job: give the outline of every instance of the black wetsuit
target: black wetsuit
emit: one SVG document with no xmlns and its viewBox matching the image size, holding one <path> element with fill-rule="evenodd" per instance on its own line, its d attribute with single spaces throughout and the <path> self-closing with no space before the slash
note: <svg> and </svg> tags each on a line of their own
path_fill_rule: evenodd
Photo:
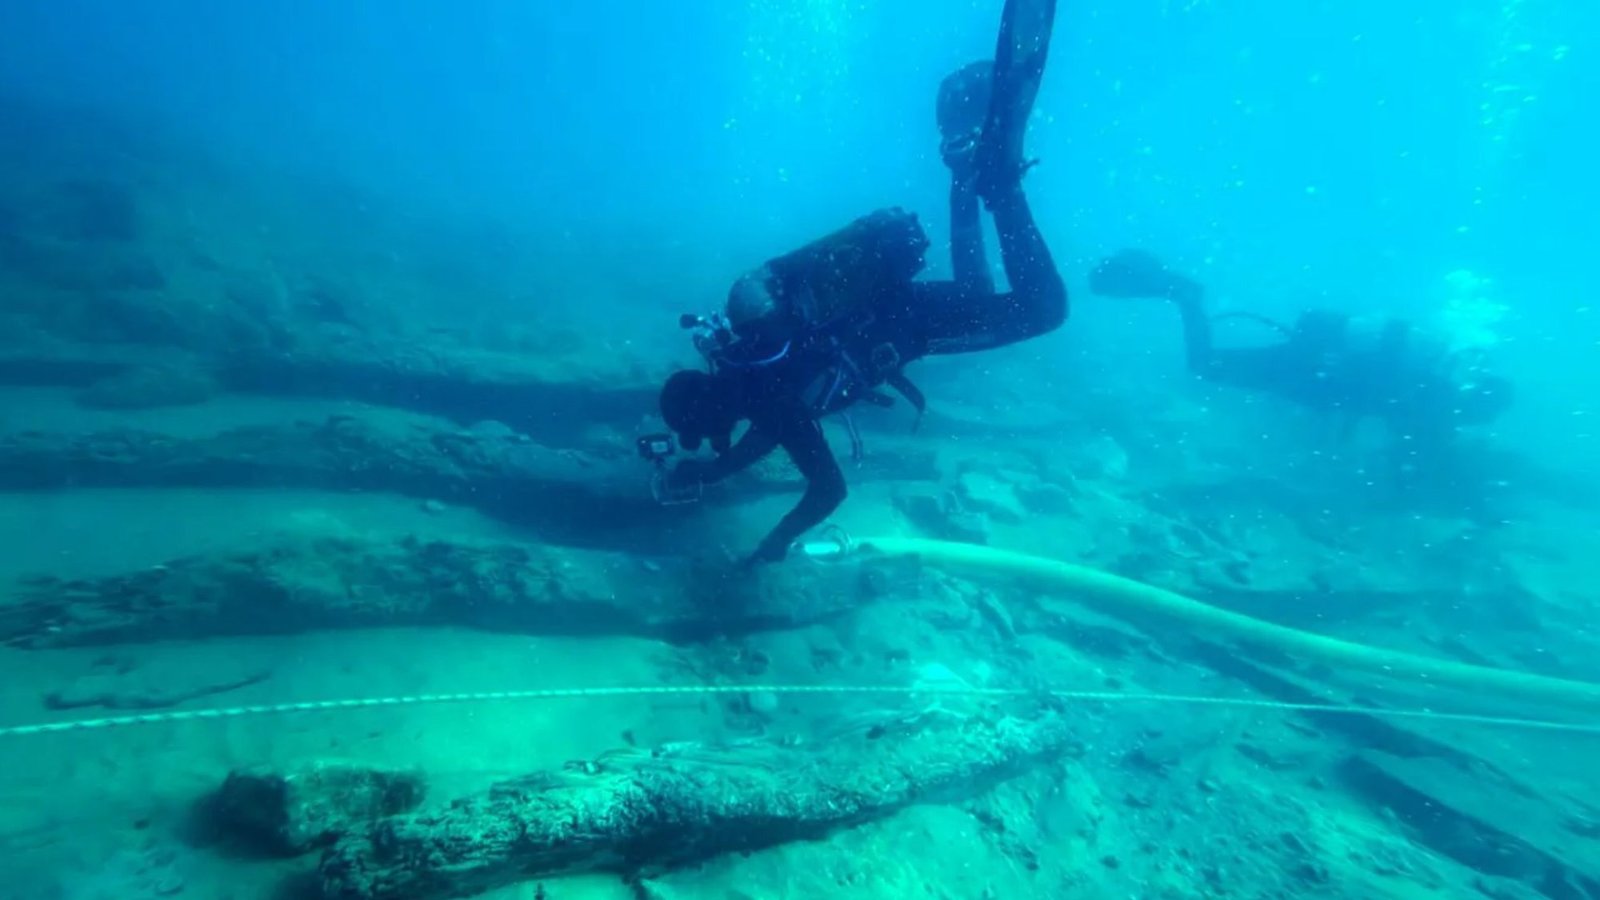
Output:
<svg viewBox="0 0 1600 900">
<path fill-rule="evenodd" d="M 1282 339 L 1261 346 L 1215 347 L 1211 323 L 1196 295 L 1177 298 L 1182 317 L 1188 366 L 1193 373 L 1217 383 L 1270 392 L 1313 409 L 1344 414 L 1352 425 L 1362 417 L 1376 417 L 1407 433 L 1432 438 L 1450 429 L 1450 394 L 1456 390 L 1447 368 L 1444 352 L 1400 319 L 1385 320 L 1379 329 L 1358 333 L 1350 316 L 1328 310 L 1303 313 L 1291 329 L 1263 319 L 1259 320 L 1283 333 Z"/>
<path fill-rule="evenodd" d="M 703 481 L 715 481 L 746 468 L 781 446 L 808 482 L 804 496 L 764 540 L 756 558 L 780 559 L 790 544 L 833 512 L 847 496 L 844 476 L 817 420 L 851 405 L 888 375 L 869 364 L 891 347 L 895 368 L 922 357 L 989 350 L 1048 333 L 1064 323 L 1068 310 L 1066 290 L 1020 185 L 989 199 L 1011 292 L 996 293 L 985 259 L 978 197 L 972 187 L 957 181 L 951 189 L 953 281 L 905 282 L 893 296 L 872 297 L 873 321 L 856 332 L 803 343 L 778 364 L 721 374 L 737 380 L 752 425 L 731 449 L 695 473 Z M 841 354 L 863 364 L 854 370 L 854 383 L 837 390 Z"/>
<path fill-rule="evenodd" d="M 1188 368 L 1208 381 L 1275 394 L 1307 407 L 1342 416 L 1347 431 L 1367 417 L 1382 419 L 1401 440 L 1394 443 L 1396 461 L 1404 463 L 1426 455 L 1436 458 L 1460 426 L 1485 423 L 1498 415 L 1509 401 L 1509 384 L 1484 371 L 1484 361 L 1469 352 L 1452 352 L 1446 345 L 1396 318 L 1367 324 L 1335 311 L 1307 311 L 1289 328 L 1259 316 L 1235 313 L 1231 317 L 1252 319 L 1280 333 L 1281 337 L 1263 345 L 1217 347 L 1213 334 L 1213 319 L 1205 312 L 1202 287 L 1195 281 L 1168 269 L 1151 255 L 1127 249 L 1105 260 L 1089 277 L 1094 293 L 1119 298 L 1162 298 L 1172 301 L 1180 310 Z"/>
</svg>

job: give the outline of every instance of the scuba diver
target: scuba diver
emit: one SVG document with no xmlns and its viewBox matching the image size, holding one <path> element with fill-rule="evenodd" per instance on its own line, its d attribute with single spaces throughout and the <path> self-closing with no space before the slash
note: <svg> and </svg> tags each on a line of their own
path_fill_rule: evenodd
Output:
<svg viewBox="0 0 1600 900">
<path fill-rule="evenodd" d="M 1509 380 L 1487 372 L 1481 352 L 1458 351 L 1400 319 L 1360 320 L 1336 311 L 1315 310 L 1304 313 L 1291 327 L 1252 313 L 1235 313 L 1219 318 L 1246 318 L 1266 325 L 1280 334 L 1282 339 L 1264 346 L 1216 347 L 1213 338 L 1213 320 L 1203 306 L 1204 290 L 1197 281 L 1173 271 L 1144 251 L 1124 250 L 1103 261 L 1089 276 L 1093 294 L 1114 298 L 1171 300 L 1179 309 L 1189 370 L 1210 381 L 1274 394 L 1311 408 L 1343 414 L 1347 433 L 1368 417 L 1383 420 L 1405 455 L 1414 458 L 1443 451 L 1462 427 L 1488 424 L 1510 407 L 1513 393 Z"/>
<path fill-rule="evenodd" d="M 1067 293 L 1021 187 L 1024 173 L 1033 164 L 1023 158 L 1023 136 L 1047 58 L 1056 0 L 1006 0 L 995 59 L 969 64 L 941 82 L 936 109 L 943 161 L 951 171 L 952 282 L 916 281 L 929 242 L 915 216 L 898 208 L 877 211 L 811 244 L 769 262 L 735 281 L 723 315 L 684 317 L 711 369 L 675 372 L 666 382 L 660 396 L 661 414 L 684 448 L 693 452 L 705 440 L 715 452 L 715 459 L 684 459 L 665 476 L 668 491 L 694 490 L 742 471 L 781 446 L 807 481 L 804 495 L 744 563 L 779 562 L 799 537 L 828 517 L 846 498 L 845 480 L 818 420 L 863 400 L 885 406 L 894 401 L 880 388 L 891 387 L 920 413 L 926 405 L 921 393 L 903 374 L 906 364 L 929 355 L 969 353 L 1002 347 L 1054 331 L 1067 316 Z M 997 294 L 985 259 L 979 201 L 994 219 L 1010 291 Z M 743 420 L 750 424 L 736 444 L 731 435 Z"/>
</svg>

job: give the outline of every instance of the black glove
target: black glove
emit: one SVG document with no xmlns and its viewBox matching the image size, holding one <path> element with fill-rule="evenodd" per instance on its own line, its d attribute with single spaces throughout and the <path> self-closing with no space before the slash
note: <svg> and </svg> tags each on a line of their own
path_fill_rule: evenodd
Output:
<svg viewBox="0 0 1600 900">
<path fill-rule="evenodd" d="M 681 459 L 666 475 L 664 485 L 669 491 L 678 492 L 691 490 L 707 482 L 711 473 L 712 462 L 698 459 Z"/>
<path fill-rule="evenodd" d="M 751 568 L 765 564 L 781 562 L 786 559 L 789 549 L 789 542 L 780 539 L 770 535 L 757 548 L 757 549 L 741 563 L 744 568 Z"/>
</svg>

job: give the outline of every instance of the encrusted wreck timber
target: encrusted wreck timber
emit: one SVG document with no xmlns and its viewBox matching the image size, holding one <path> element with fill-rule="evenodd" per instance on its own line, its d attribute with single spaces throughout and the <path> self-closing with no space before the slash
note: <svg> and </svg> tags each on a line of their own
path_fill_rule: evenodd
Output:
<svg viewBox="0 0 1600 900">
<path fill-rule="evenodd" d="M 0 620 L 0 640 L 15 646 L 38 648 L 254 634 L 289 633 L 322 628 L 448 625 L 541 635 L 632 635 L 672 640 L 812 623 L 854 608 L 881 584 L 855 567 L 790 566 L 764 571 L 754 578 L 727 565 L 684 561 L 645 561 L 631 555 L 522 544 L 446 542 L 441 540 L 323 538 L 283 541 L 255 552 L 190 557 L 136 573 L 93 579 L 28 578 L 16 586 Z"/>
<path fill-rule="evenodd" d="M 1021 715 L 990 714 L 969 719 L 932 715 L 885 723 L 812 745 L 764 741 L 742 745 L 611 756 L 564 773 L 538 775 L 506 784 L 432 812 L 384 820 L 365 834 L 348 834 L 325 854 L 321 868 L 325 896 L 347 900 L 465 896 L 543 875 L 583 871 L 645 871 L 812 837 L 890 815 L 913 803 L 950 801 L 968 797 L 1070 746 L 1073 734 L 1063 716 L 1037 707 Z"/>
</svg>

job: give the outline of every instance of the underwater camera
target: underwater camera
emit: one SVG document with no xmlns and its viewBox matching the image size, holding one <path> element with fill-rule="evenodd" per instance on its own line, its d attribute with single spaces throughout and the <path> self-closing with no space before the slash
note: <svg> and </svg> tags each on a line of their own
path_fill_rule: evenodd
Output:
<svg viewBox="0 0 1600 900">
<path fill-rule="evenodd" d="M 673 437 L 667 433 L 651 433 L 639 437 L 636 442 L 636 449 L 640 457 L 654 466 L 650 487 L 653 498 L 662 505 L 681 505 L 697 502 L 701 497 L 702 487 L 698 483 L 688 488 L 672 489 L 668 484 L 667 460 L 674 454 L 676 449 Z"/>
<path fill-rule="evenodd" d="M 735 343 L 736 339 L 726 318 L 720 313 L 705 315 L 687 313 L 680 316 L 679 325 L 681 329 L 692 332 L 692 340 L 694 347 L 714 370 L 718 367 L 729 347 Z"/>
</svg>

